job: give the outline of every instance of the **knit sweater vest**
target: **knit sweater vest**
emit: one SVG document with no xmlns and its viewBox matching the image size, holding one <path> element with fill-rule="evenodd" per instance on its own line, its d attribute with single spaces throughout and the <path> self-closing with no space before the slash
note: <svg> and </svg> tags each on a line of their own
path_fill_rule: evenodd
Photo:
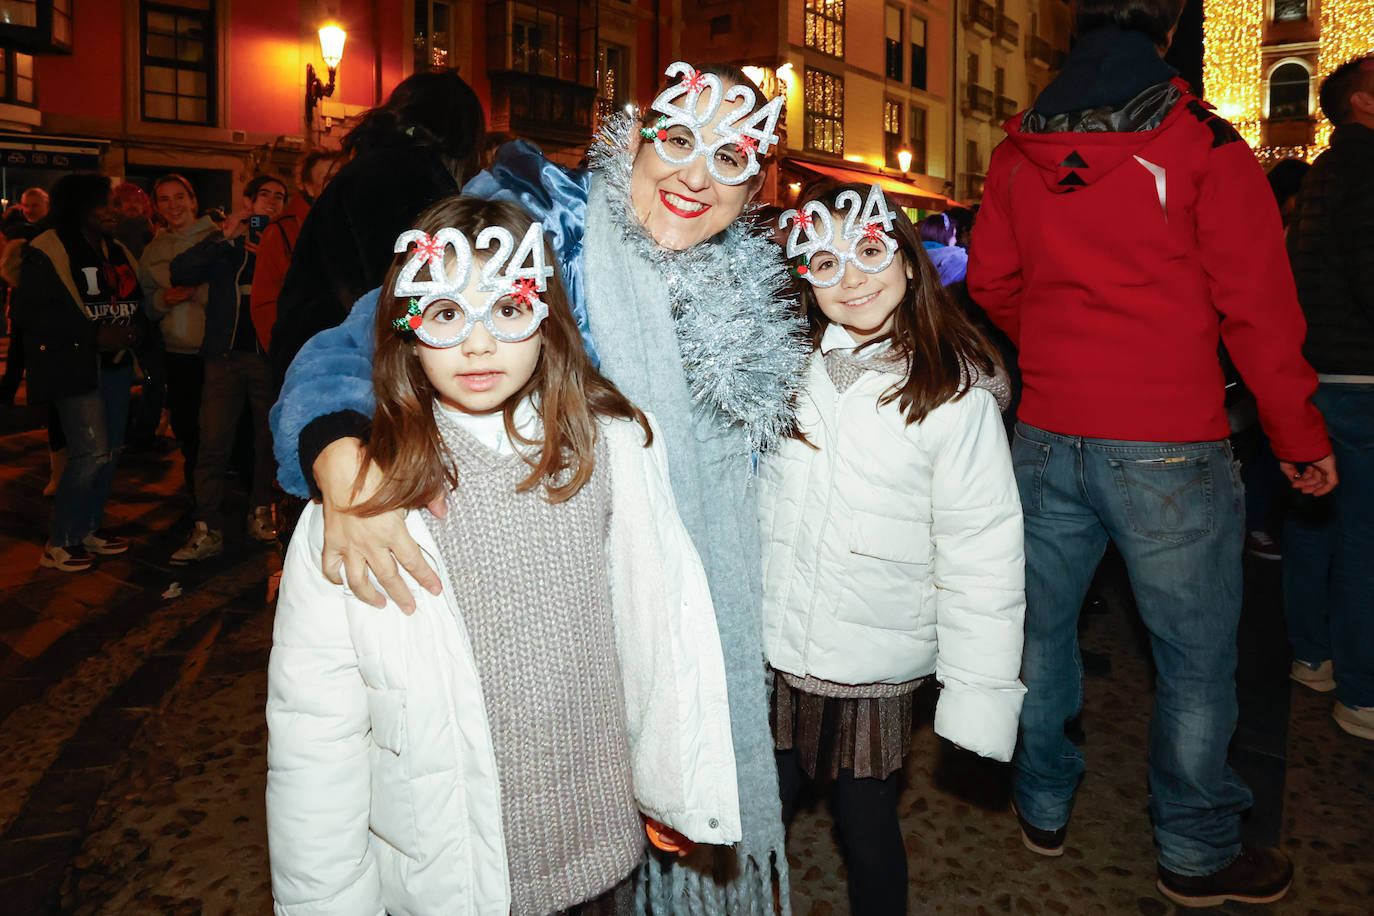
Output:
<svg viewBox="0 0 1374 916">
<path fill-rule="evenodd" d="M 593 478 L 565 503 L 549 504 L 543 486 L 518 494 L 515 487 L 530 471 L 518 455 L 497 455 L 436 409 L 439 427 L 460 484 L 448 495 L 445 519 L 424 515 L 449 572 L 455 599 L 469 632 L 490 725 L 501 789 L 501 806 L 511 885 L 511 916 L 543 916 L 597 896 L 624 879 L 642 859 L 645 836 L 632 792 L 624 694 L 616 651 L 605 548 L 612 499 L 604 443 L 599 444 Z"/>
</svg>

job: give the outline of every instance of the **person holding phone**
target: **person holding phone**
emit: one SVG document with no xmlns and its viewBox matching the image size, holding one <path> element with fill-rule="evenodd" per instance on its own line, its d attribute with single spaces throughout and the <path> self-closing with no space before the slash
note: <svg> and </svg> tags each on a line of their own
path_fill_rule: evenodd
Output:
<svg viewBox="0 0 1374 916">
<path fill-rule="evenodd" d="M 201 349 L 205 373 L 200 410 L 200 447 L 193 483 L 195 501 L 194 528 L 186 544 L 170 557 L 174 564 L 191 564 L 220 554 L 223 548 L 223 521 L 221 517 L 225 477 L 231 454 L 235 430 L 245 402 L 251 411 L 254 431 L 254 462 L 246 530 L 256 540 L 269 543 L 277 538 L 269 505 L 274 469 L 268 413 L 273 400 L 272 372 L 251 321 L 250 299 L 258 244 L 268 223 L 282 212 L 288 193 L 283 181 L 262 174 L 247 182 L 239 209 L 227 219 L 223 231 L 212 233 L 170 262 L 171 284 L 188 287 L 209 283 L 205 332 Z"/>
</svg>

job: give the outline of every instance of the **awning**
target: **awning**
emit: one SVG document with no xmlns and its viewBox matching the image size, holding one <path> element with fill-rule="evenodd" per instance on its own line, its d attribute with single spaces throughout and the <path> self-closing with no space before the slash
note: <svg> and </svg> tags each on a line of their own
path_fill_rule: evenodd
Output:
<svg viewBox="0 0 1374 916">
<path fill-rule="evenodd" d="M 835 179 L 843 182 L 870 185 L 877 183 L 883 187 L 884 192 L 903 206 L 926 210 L 942 211 L 951 207 L 962 206 L 957 201 L 909 182 L 876 173 L 807 161 L 789 157 L 782 162 L 783 167 L 810 173 L 818 177 Z"/>
<path fill-rule="evenodd" d="M 110 141 L 17 133 L 0 133 L 0 166 L 74 170 L 97 170 L 99 166 L 99 157 Z"/>
</svg>

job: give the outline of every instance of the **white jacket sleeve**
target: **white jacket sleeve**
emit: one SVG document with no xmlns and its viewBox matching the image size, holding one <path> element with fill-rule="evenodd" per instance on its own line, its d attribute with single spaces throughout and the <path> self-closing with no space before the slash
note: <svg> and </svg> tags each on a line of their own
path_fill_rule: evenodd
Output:
<svg viewBox="0 0 1374 916">
<path fill-rule="evenodd" d="M 310 505 L 302 517 L 286 556 L 269 663 L 267 713 L 269 731 L 266 803 L 272 888 L 277 916 L 304 916 L 384 914 L 379 871 L 369 851 L 370 776 L 367 698 L 358 668 L 342 589 L 324 579 L 319 563 L 322 523 L 318 506 Z"/>
<path fill-rule="evenodd" d="M 934 725 L 937 733 L 964 748 L 999 761 L 1009 761 L 1015 744 L 1020 709 L 1025 689 L 1020 680 L 1025 605 L 1022 513 L 1006 435 L 993 395 L 976 387 L 960 399 L 935 409 L 922 424 L 932 455 L 932 512 L 933 568 L 937 605 L 937 679 L 943 684 Z"/>
</svg>

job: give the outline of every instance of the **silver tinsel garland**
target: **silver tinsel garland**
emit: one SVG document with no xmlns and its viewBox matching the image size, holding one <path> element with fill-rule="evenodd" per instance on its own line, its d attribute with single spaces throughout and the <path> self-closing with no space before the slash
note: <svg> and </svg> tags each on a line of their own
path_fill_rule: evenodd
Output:
<svg viewBox="0 0 1374 916">
<path fill-rule="evenodd" d="M 628 115 L 619 114 L 602 125 L 588 152 L 589 164 L 604 180 L 619 234 L 634 254 L 657 266 L 672 303 L 675 329 L 686 377 L 697 408 L 717 410 L 744 428 L 752 451 L 768 451 L 793 429 L 795 407 L 810 349 L 805 337 L 805 323 L 797 304 L 785 295 L 790 283 L 781 250 L 748 217 L 736 221 L 713 239 L 678 252 L 659 246 L 636 217 L 630 191 L 632 160 L 629 148 L 636 124 Z"/>
</svg>

